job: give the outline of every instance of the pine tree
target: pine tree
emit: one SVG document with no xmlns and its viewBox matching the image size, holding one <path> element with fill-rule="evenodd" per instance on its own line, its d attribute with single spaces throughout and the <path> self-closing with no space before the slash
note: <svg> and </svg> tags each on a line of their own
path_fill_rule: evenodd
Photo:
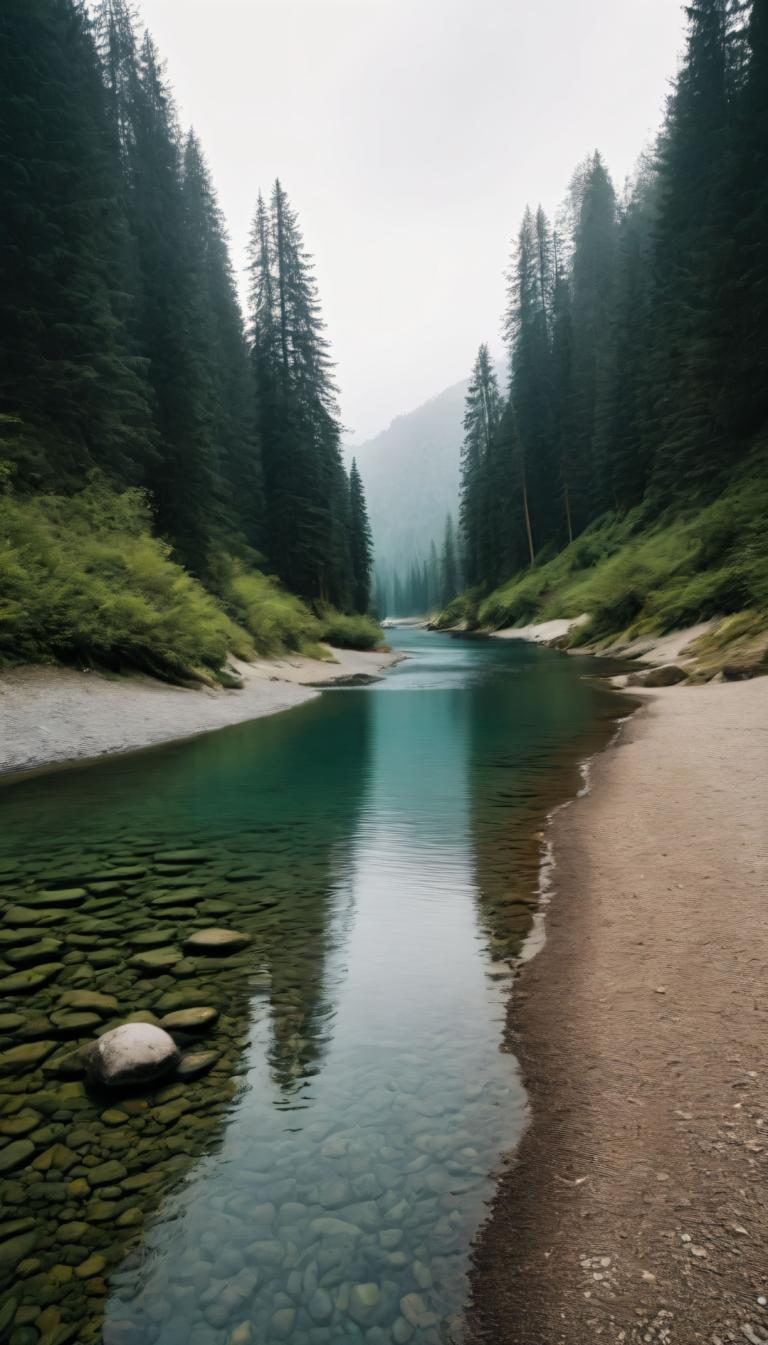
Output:
<svg viewBox="0 0 768 1345">
<path fill-rule="evenodd" d="M 482 582 L 486 575 L 485 554 L 487 549 L 484 518 L 485 488 L 485 466 L 489 448 L 499 423 L 502 404 L 495 372 L 490 357 L 487 345 L 481 345 L 475 363 L 465 405 L 461 492 L 460 524 L 464 535 L 467 581 L 472 586 Z"/>
<path fill-rule="evenodd" d="M 352 577 L 352 606 L 354 611 L 361 613 L 368 612 L 371 600 L 371 575 L 373 559 L 373 544 L 362 481 L 354 458 L 351 465 L 349 480 L 350 502 L 349 542 Z"/>
<path fill-rule="evenodd" d="M 136 481 L 153 442 L 149 398 L 142 362 L 133 359 L 119 317 L 124 278 L 120 269 L 124 221 L 121 215 L 118 166 L 109 137 L 97 56 L 85 12 L 74 0 L 41 0 L 31 7 L 12 6 L 0 15 L 0 87 L 2 95 L 0 218 L 0 409 L 20 420 L 21 431 L 3 453 L 17 457 L 19 484 L 64 489 L 80 484 L 90 468 L 99 467 L 123 481 Z"/>
<path fill-rule="evenodd" d="M 595 153 L 577 175 L 572 189 L 575 224 L 572 267 L 572 384 L 573 436 L 570 453 L 569 476 L 570 511 L 574 535 L 611 502 L 604 435 L 599 435 L 601 404 L 610 380 L 612 345 L 610 325 L 615 274 L 616 236 L 616 198 L 612 182 L 599 153 Z"/>
<path fill-rule="evenodd" d="M 732 123 L 733 169 L 728 185 L 729 223 L 722 302 L 725 327 L 730 338 L 724 344 L 725 412 L 729 428 L 742 439 L 757 432 L 768 417 L 768 385 L 765 374 L 768 363 L 768 0 L 753 0 L 746 34 L 746 59 L 740 84 L 736 88 Z"/>
<path fill-rule="evenodd" d="M 689 28 L 685 60 L 671 97 L 659 148 L 659 214 L 655 245 L 654 372 L 657 438 L 665 450 L 657 456 L 653 485 L 655 495 L 668 503 L 681 488 L 686 492 L 706 484 L 716 474 L 723 459 L 722 348 L 727 337 L 722 328 L 721 298 L 723 242 L 729 231 L 727 188 L 729 172 L 732 104 L 741 61 L 741 39 L 736 10 L 729 0 L 693 0 L 688 9 Z"/>
<path fill-rule="evenodd" d="M 456 535 L 453 520 L 449 514 L 446 519 L 442 550 L 440 569 L 441 590 L 440 597 L 440 603 L 442 607 L 447 606 L 459 592 L 459 570 L 456 549 Z"/>
<path fill-rule="evenodd" d="M 341 460 L 340 432 L 331 364 L 312 270 L 295 214 L 279 181 L 275 182 L 268 211 L 260 199 L 252 229 L 249 260 L 250 284 L 249 337 L 256 385 L 257 407 L 267 507 L 266 540 L 270 562 L 288 586 L 310 600 L 344 605 L 349 596 L 348 489 Z"/>
<path fill-rule="evenodd" d="M 553 535 L 570 544 L 574 538 L 572 508 L 573 478 L 573 444 L 575 429 L 575 391 L 573 377 L 573 334 L 571 288 L 559 239 L 554 238 L 554 281 L 552 339 L 552 372 L 551 377 L 552 399 L 553 447 L 557 476 L 555 491 L 557 502 L 553 519 Z"/>
<path fill-rule="evenodd" d="M 185 231 L 192 269 L 192 278 L 201 320 L 195 336 L 208 373 L 206 387 L 211 428 L 212 458 L 215 463 L 218 492 L 218 525 L 222 538 L 239 532 L 254 549 L 261 545 L 262 507 L 261 466 L 255 427 L 254 387 L 228 248 L 226 228 L 197 136 L 189 132 L 184 147 L 182 189 Z"/>
<path fill-rule="evenodd" d="M 540 207 L 535 217 L 528 208 L 525 212 L 509 277 L 509 300 L 506 318 L 506 332 L 510 350 L 511 394 L 514 407 L 521 460 L 521 477 L 528 531 L 538 547 L 546 541 L 553 530 L 557 496 L 557 465 L 555 453 L 555 428 L 552 416 L 553 377 L 552 340 L 555 282 L 553 237 L 546 217 Z"/>
</svg>

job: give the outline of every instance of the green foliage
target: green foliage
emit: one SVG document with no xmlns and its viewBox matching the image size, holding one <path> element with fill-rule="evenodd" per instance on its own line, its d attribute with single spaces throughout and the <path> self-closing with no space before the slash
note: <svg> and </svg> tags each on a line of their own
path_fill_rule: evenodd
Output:
<svg viewBox="0 0 768 1345">
<path fill-rule="evenodd" d="M 339 648 L 349 648 L 363 650 L 373 650 L 382 644 L 383 636 L 381 628 L 373 618 L 362 614 L 344 614 L 328 609 L 321 613 L 319 620 L 320 628 L 320 639 Z"/>
<path fill-rule="evenodd" d="M 259 572 L 247 571 L 239 561 L 232 561 L 229 575 L 220 590 L 224 605 L 237 622 L 248 632 L 258 653 L 263 656 L 275 655 L 288 650 L 310 652 L 322 637 L 320 624 L 301 600 L 288 592 L 274 579 Z"/>
<path fill-rule="evenodd" d="M 616 635 L 664 632 L 715 617 L 750 609 L 768 615 L 768 542 L 764 521 L 768 513 L 768 486 L 764 451 L 758 451 L 744 472 L 721 497 L 705 507 L 682 516 L 669 515 L 645 531 L 638 531 L 641 516 L 638 510 L 621 519 L 610 514 L 545 566 L 521 574 L 486 597 L 477 608 L 476 625 L 490 629 L 589 613 L 589 624 L 576 629 L 572 638 L 575 644 Z M 451 625 L 451 616 L 466 620 L 466 607 L 459 618 L 460 602 L 447 609 L 440 622 Z"/>
<path fill-rule="evenodd" d="M 251 641 L 201 585 L 170 559 L 169 547 L 150 534 L 150 509 L 144 495 L 134 488 L 118 494 L 96 483 L 74 497 L 41 496 L 26 499 L 9 493 L 0 497 L 0 658 L 6 661 L 34 661 L 53 658 L 117 667 L 129 666 L 180 679 L 221 666 L 230 652 L 246 657 L 252 653 Z"/>
</svg>

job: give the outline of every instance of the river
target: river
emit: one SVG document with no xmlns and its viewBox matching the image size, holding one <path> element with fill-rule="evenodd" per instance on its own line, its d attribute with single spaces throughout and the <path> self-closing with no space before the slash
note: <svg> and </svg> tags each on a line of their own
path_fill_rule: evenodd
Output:
<svg viewBox="0 0 768 1345">
<path fill-rule="evenodd" d="M 0 878 L 4 916 L 0 954 L 0 1168 L 3 1172 L 0 1340 L 13 1322 L 17 1345 L 103 1342 L 107 1345 L 342 1345 L 427 1345 L 460 1340 L 472 1244 L 486 1214 L 500 1157 L 515 1146 L 526 1121 L 526 1103 L 514 1059 L 502 1049 L 510 969 L 533 920 L 546 812 L 579 788 L 579 763 L 605 740 L 623 703 L 595 677 L 595 663 L 519 642 L 465 639 L 401 629 L 392 638 L 408 658 L 375 686 L 332 690 L 296 710 L 179 744 L 10 783 L 1 790 Z M 88 1090 L 73 1048 L 129 1017 L 153 1021 L 182 1012 L 179 1043 L 192 1054 L 187 1076 L 138 1096 L 98 1097 Z M 182 946 L 189 933 L 215 924 L 249 933 L 251 945 L 230 957 L 192 956 Z"/>
</svg>

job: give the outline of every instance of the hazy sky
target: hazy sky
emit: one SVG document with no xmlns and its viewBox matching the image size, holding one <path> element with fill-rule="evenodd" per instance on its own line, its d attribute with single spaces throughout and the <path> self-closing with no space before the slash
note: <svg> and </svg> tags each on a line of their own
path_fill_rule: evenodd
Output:
<svg viewBox="0 0 768 1345">
<path fill-rule="evenodd" d="M 314 255 L 323 308 L 337 363 L 344 423 L 358 442 L 468 373 L 481 340 L 498 349 L 509 244 L 527 202 L 555 213 L 577 161 L 600 147 L 619 187 L 659 122 L 665 96 L 682 47 L 683 19 L 679 0 L 139 0 L 140 11 L 165 57 L 184 123 L 193 123 L 203 143 L 230 227 L 236 267 L 243 268 L 245 242 L 257 192 L 279 175 L 300 217 L 308 248 Z"/>
</svg>

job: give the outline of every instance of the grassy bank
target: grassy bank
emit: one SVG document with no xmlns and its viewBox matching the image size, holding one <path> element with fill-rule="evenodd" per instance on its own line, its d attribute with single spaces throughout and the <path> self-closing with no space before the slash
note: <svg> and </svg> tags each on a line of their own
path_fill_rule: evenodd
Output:
<svg viewBox="0 0 768 1345">
<path fill-rule="evenodd" d="M 215 558 L 211 587 L 206 587 L 172 560 L 169 547 L 151 532 L 152 516 L 146 497 L 138 490 L 115 491 L 95 483 L 75 496 L 19 497 L 10 492 L 0 494 L 0 663 L 58 660 L 118 669 L 137 668 L 176 680 L 204 677 L 231 680 L 224 670 L 229 654 L 239 657 L 276 656 L 291 650 L 323 656 L 322 642 L 331 641 L 349 647 L 370 649 L 381 642 L 381 631 L 370 618 L 328 612 L 317 615 L 270 578 L 224 552 Z"/>
<path fill-rule="evenodd" d="M 764 453 L 758 456 L 718 499 L 700 508 L 654 520 L 640 508 L 622 517 L 606 514 L 556 557 L 539 556 L 535 567 L 519 574 L 489 594 L 476 591 L 459 596 L 439 617 L 438 626 L 494 631 L 521 624 L 588 614 L 588 620 L 571 633 L 570 643 L 596 645 L 671 631 L 714 617 L 725 618 L 708 652 L 724 651 L 733 644 L 759 644 L 768 625 L 768 489 Z"/>
</svg>

